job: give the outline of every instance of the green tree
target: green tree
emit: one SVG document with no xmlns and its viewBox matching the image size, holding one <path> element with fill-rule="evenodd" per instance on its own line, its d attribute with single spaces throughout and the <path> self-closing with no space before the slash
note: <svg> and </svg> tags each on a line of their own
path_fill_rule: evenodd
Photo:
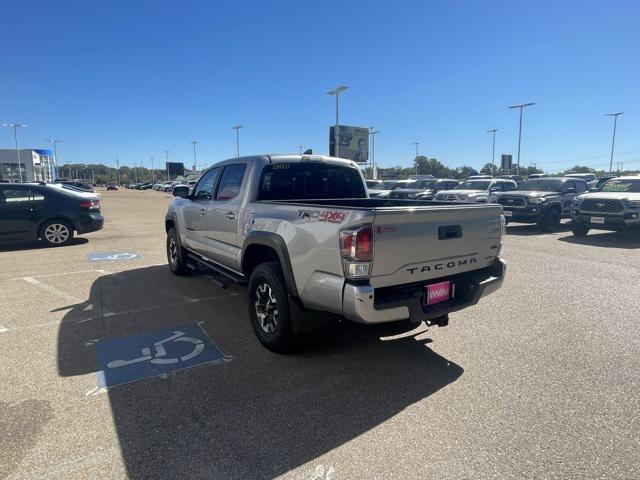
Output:
<svg viewBox="0 0 640 480">
<path fill-rule="evenodd" d="M 455 178 L 462 179 L 470 177 L 468 176 L 476 175 L 478 174 L 477 169 L 476 171 L 473 167 L 467 166 L 460 166 L 462 167 L 457 167 L 454 172 L 454 173 Z"/>
<path fill-rule="evenodd" d="M 479 172 L 482 174 L 496 176 L 498 173 L 498 168 L 494 165 L 491 163 L 486 163 Z"/>
<path fill-rule="evenodd" d="M 570 169 L 567 170 L 563 173 L 593 173 L 595 169 L 585 166 L 576 165 Z"/>
</svg>

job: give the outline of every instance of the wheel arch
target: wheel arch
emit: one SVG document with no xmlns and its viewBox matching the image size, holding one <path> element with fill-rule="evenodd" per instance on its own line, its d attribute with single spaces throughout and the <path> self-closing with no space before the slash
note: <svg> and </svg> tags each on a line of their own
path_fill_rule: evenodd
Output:
<svg viewBox="0 0 640 480">
<path fill-rule="evenodd" d="M 59 220 L 63 221 L 71 226 L 75 232 L 78 232 L 78 225 L 71 218 L 64 215 L 55 215 L 46 218 L 40 221 L 38 225 L 36 234 L 38 238 L 41 238 L 43 233 L 43 228 L 45 224 L 51 221 L 55 220 Z"/>
<path fill-rule="evenodd" d="M 283 238 L 275 233 L 255 231 L 249 233 L 246 238 L 241 253 L 241 269 L 245 277 L 249 278 L 253 270 L 261 263 L 268 261 L 278 261 L 281 266 L 287 289 L 290 295 L 295 298 L 299 296 L 287 247 Z"/>
</svg>

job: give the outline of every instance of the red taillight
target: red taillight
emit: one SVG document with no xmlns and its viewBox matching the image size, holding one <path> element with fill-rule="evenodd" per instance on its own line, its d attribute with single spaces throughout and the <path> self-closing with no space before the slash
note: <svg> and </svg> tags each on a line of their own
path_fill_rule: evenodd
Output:
<svg viewBox="0 0 640 480">
<path fill-rule="evenodd" d="M 89 201 L 81 202 L 79 206 L 84 209 L 92 210 L 96 210 L 100 208 L 100 205 L 99 200 L 92 200 L 94 201 Z"/>
<path fill-rule="evenodd" d="M 373 232 L 371 226 L 365 226 L 352 229 L 344 230 L 340 232 L 341 252 L 343 257 L 354 261 L 363 262 L 371 261 L 373 254 Z"/>
</svg>

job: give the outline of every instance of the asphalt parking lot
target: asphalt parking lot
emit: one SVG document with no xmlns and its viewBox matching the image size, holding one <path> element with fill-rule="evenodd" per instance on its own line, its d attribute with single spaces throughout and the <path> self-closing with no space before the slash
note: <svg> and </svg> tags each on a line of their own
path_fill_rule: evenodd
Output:
<svg viewBox="0 0 640 480">
<path fill-rule="evenodd" d="M 640 478 L 640 235 L 597 231 L 584 238 L 573 237 L 566 227 L 556 234 L 541 234 L 534 226 L 510 224 L 504 253 L 510 268 L 503 288 L 474 307 L 452 315 L 448 328 L 421 328 L 398 335 L 381 337 L 366 329 L 344 325 L 307 340 L 304 349 L 287 356 L 273 354 L 257 343 L 247 318 L 243 287 L 219 288 L 204 277 L 174 278 L 165 264 L 163 217 L 171 195 L 152 191 L 101 192 L 105 229 L 81 238 L 68 248 L 46 249 L 33 244 L 0 249 L 0 478 L 331 478 Z M 100 351 L 111 339 L 131 339 L 111 365 L 117 367 L 146 356 L 134 342 L 144 332 L 158 332 L 158 339 L 177 331 L 193 341 L 188 346 L 211 354 L 204 363 L 150 378 L 114 379 L 99 373 L 105 369 Z"/>
</svg>

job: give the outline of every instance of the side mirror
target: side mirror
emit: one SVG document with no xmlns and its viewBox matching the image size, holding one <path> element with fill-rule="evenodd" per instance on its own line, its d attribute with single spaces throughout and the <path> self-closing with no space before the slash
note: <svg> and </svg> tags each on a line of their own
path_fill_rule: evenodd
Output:
<svg viewBox="0 0 640 480">
<path fill-rule="evenodd" d="M 598 189 L 596 187 L 592 187 L 588 189 L 590 190 L 589 191 L 590 193 L 597 192 Z"/>
<path fill-rule="evenodd" d="M 565 189 L 565 193 L 576 193 L 576 188 L 572 187 L 569 187 Z"/>
<path fill-rule="evenodd" d="M 495 186 L 490 189 L 491 192 L 497 192 L 501 191 L 500 187 L 499 186 Z"/>
<path fill-rule="evenodd" d="M 172 192 L 175 197 L 187 198 L 189 195 L 189 186 L 187 185 L 177 185 L 173 187 L 173 191 Z"/>
</svg>

